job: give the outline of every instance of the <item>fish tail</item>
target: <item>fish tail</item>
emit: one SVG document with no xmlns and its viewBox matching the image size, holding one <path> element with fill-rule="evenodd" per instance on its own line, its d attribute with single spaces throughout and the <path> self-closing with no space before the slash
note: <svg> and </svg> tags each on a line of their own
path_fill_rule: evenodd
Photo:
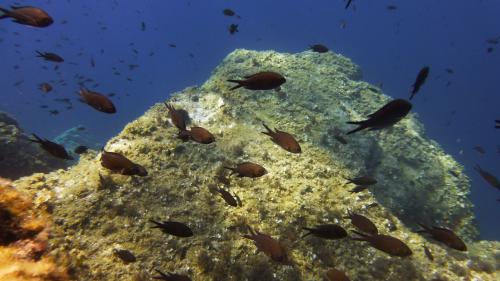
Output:
<svg viewBox="0 0 500 281">
<path fill-rule="evenodd" d="M 39 52 L 41 51 L 36 50 L 34 51 L 38 54 L 37 57 L 44 57 L 43 53 Z"/>
<path fill-rule="evenodd" d="M 33 139 L 29 138 L 29 141 L 37 143 L 42 143 L 43 141 L 42 139 L 35 134 L 33 132 L 32 136 L 36 139 Z"/>
<path fill-rule="evenodd" d="M 358 235 L 362 237 L 351 237 L 352 240 L 359 241 L 368 241 L 368 239 L 370 236 L 360 232 L 354 230 L 351 232 L 353 232 Z"/>
<path fill-rule="evenodd" d="M 230 79 L 226 81 L 230 82 L 237 83 L 239 84 L 235 86 L 230 89 L 231 91 L 239 88 L 244 86 L 243 83 L 243 81 L 241 80 L 236 80 Z"/>
<path fill-rule="evenodd" d="M 9 15 L 9 10 L 0 7 L 0 19 L 8 18 L 9 17 L 8 13 Z"/>
<path fill-rule="evenodd" d="M 306 232 L 303 236 L 302 235 L 300 239 L 302 239 L 312 234 L 313 229 L 307 227 L 303 227 L 302 229 L 308 231 L 307 234 Z"/>
<path fill-rule="evenodd" d="M 159 228 L 161 225 L 161 223 L 156 221 L 152 219 L 149 220 L 149 221 L 154 224 L 156 224 L 150 228 Z"/>
<path fill-rule="evenodd" d="M 416 92 L 415 88 L 414 91 L 413 89 L 409 98 L 409 100 L 412 100 L 416 93 Z"/>
<path fill-rule="evenodd" d="M 366 126 L 362 125 L 361 125 L 355 129 L 350 131 L 345 134 L 347 135 L 352 134 L 362 130 L 366 128 Z M 352 124 L 359 124 L 357 123 L 349 123 Z"/>
<path fill-rule="evenodd" d="M 273 132 L 265 123 L 261 124 L 264 126 L 267 131 L 268 132 L 260 132 L 262 133 L 270 136 Z"/>
<path fill-rule="evenodd" d="M 419 222 L 417 222 L 418 225 L 424 229 L 417 231 L 417 233 L 423 233 L 428 232 L 429 229 L 430 231 L 429 227 Z"/>
</svg>

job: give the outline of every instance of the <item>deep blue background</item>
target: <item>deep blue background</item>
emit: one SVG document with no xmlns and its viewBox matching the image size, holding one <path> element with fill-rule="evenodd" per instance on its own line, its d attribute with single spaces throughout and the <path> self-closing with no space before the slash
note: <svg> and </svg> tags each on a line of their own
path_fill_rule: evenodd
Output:
<svg viewBox="0 0 500 281">
<path fill-rule="evenodd" d="M 464 165 L 472 181 L 472 198 L 480 224 L 482 238 L 500 240 L 500 225 L 498 217 L 500 192 L 487 185 L 472 168 L 475 162 L 500 177 L 498 144 L 500 130 L 494 129 L 493 119 L 500 119 L 500 45 L 488 45 L 486 39 L 500 36 L 500 1 L 432 0 L 404 1 L 353 0 L 353 6 L 347 11 L 342 0 L 237 0 L 101 1 L 97 0 L 73 1 L 18 1 L 22 4 L 42 7 L 54 17 L 56 23 L 43 30 L 11 23 L 8 19 L 0 21 L 0 49 L 1 57 L 0 80 L 0 109 L 12 113 L 27 131 L 51 138 L 80 123 L 103 140 L 117 134 L 125 124 L 139 116 L 152 104 L 165 99 L 174 91 L 202 83 L 221 60 L 235 48 L 278 51 L 295 53 L 305 50 L 309 44 L 321 43 L 350 58 L 362 68 L 365 80 L 375 84 L 383 83 L 383 92 L 394 97 L 406 98 L 417 73 L 425 64 L 431 67 L 430 77 L 414 100 L 414 109 L 425 126 L 427 134 Z M 76 94 L 78 87 L 74 74 L 80 74 L 95 80 L 100 84 L 96 89 L 88 82 L 87 87 L 106 93 L 114 92 L 118 113 L 114 115 L 105 115 L 79 103 Z M 35 50 L 57 52 L 66 59 L 58 74 L 53 69 L 54 65 L 35 58 Z M 46 95 L 36 88 L 40 82 L 63 79 L 68 83 L 65 87 L 55 84 L 55 91 Z M 68 110 L 52 99 L 68 97 L 73 100 L 74 109 Z M 39 108 L 43 103 L 62 112 L 56 116 L 49 115 L 46 109 Z M 222 14 L 223 8 L 232 8 L 241 18 L 227 17 Z M 238 23 L 240 32 L 234 35 L 228 34 L 227 25 Z M 479 144 L 488 152 L 482 156 L 471 148 Z M 15 2 L 1 1 L 0 6 L 7 7 Z M 135 70 L 128 70 L 128 64 L 140 64 Z M 396 11 L 387 10 L 386 5 L 397 5 Z M 90 57 L 95 58 L 96 68 L 90 66 Z M 447 74 L 444 68 L 453 68 L 454 74 Z M 485 51 L 490 46 L 496 48 L 490 54 Z M 145 22 L 146 30 L 141 32 L 141 22 Z M 121 75 L 113 75 L 115 66 Z M 12 84 L 24 80 L 18 87 Z M 168 47 L 171 42 L 176 48 Z M 347 26 L 341 29 L 341 22 Z"/>
</svg>

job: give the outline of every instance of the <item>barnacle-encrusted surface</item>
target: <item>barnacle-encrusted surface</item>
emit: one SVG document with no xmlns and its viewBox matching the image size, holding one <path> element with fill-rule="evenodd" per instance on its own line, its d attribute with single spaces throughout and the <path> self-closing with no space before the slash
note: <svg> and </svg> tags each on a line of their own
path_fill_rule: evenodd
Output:
<svg viewBox="0 0 500 281">
<path fill-rule="evenodd" d="M 149 280 L 154 268 L 188 274 L 195 280 L 259 280 L 263 281 L 320 280 L 323 273 L 331 267 L 343 270 L 354 280 L 496 280 L 500 246 L 497 242 L 469 242 L 477 235 L 471 204 L 467 197 L 469 185 L 460 165 L 424 136 L 422 125 L 411 115 L 394 127 L 380 132 L 362 132 L 349 136 L 347 145 L 341 144 L 333 137 L 350 129 L 345 121 L 361 119 L 390 100 L 368 83 L 358 81 L 361 77 L 359 68 L 340 55 L 305 52 L 296 55 L 238 50 L 228 56 L 203 86 L 190 88 L 174 95 L 169 102 L 189 112 L 193 124 L 211 130 L 217 142 L 207 145 L 181 141 L 176 138 L 177 129 L 169 124 L 165 105 L 158 103 L 106 144 L 106 151 L 119 152 L 148 169 L 148 177 L 128 177 L 110 173 L 100 166 L 98 152 L 83 155 L 78 165 L 66 171 L 35 175 L 15 182 L 17 186 L 33 193 L 36 203 L 50 206 L 55 218 L 54 256 L 69 250 L 71 257 L 71 272 L 77 280 Z M 300 238 L 304 226 L 337 222 L 347 228 L 352 229 L 345 217 L 348 209 L 366 215 L 375 222 L 381 233 L 392 235 L 406 242 L 413 251 L 411 258 L 395 258 L 371 248 L 366 243 L 349 240 L 323 241 L 314 237 Z M 231 178 L 231 192 L 241 197 L 242 207 L 230 207 L 208 186 L 222 166 L 231 166 L 245 160 L 263 165 L 269 174 L 257 179 Z M 449 226 L 470 243 L 468 252 L 458 252 L 413 233 L 415 221 Z M 243 89 L 231 91 L 226 79 L 238 78 L 263 70 L 278 71 L 288 79 L 280 91 L 250 91 Z M 287 250 L 292 265 L 277 264 L 261 253 L 256 253 L 252 242 L 241 237 L 247 231 L 247 225 L 280 240 Z M 302 148 L 302 155 L 290 154 L 273 143 L 263 133 L 262 122 L 297 136 Z M 190 238 L 175 238 L 150 227 L 149 219 L 169 219 L 183 222 L 190 226 L 195 235 Z M 372 174 L 379 183 L 363 193 L 351 194 L 344 178 Z M 117 249 L 128 250 L 138 259 L 134 262 L 125 263 L 113 254 Z M 425 244 L 433 253 L 435 261 L 428 261 L 421 247 Z M 366 207 L 377 201 L 379 206 Z"/>
</svg>

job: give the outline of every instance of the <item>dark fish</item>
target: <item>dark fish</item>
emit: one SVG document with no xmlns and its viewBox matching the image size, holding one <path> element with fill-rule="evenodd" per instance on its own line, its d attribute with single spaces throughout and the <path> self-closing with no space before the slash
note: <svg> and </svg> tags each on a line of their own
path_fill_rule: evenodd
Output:
<svg viewBox="0 0 500 281">
<path fill-rule="evenodd" d="M 52 115 L 58 115 L 60 112 L 57 110 L 49 110 L 49 113 Z"/>
<path fill-rule="evenodd" d="M 25 25 L 36 27 L 46 27 L 52 24 L 53 20 L 51 16 L 46 12 L 39 8 L 27 6 L 21 6 L 17 7 L 15 6 L 11 6 L 12 10 L 8 10 L 4 8 L 0 8 L 0 19 L 8 18 L 12 18 L 14 22 Z"/>
<path fill-rule="evenodd" d="M 355 186 L 351 191 L 350 189 L 350 193 L 358 193 L 363 191 L 367 189 L 368 189 L 369 186 L 359 185 Z"/>
<path fill-rule="evenodd" d="M 47 93 L 51 91 L 52 91 L 53 87 L 48 83 L 43 83 L 39 85 L 39 88 L 42 92 Z"/>
<path fill-rule="evenodd" d="M 255 231 L 248 227 L 250 234 L 243 235 L 242 237 L 253 240 L 255 245 L 259 251 L 261 251 L 269 257 L 274 261 L 282 263 L 287 263 L 287 256 L 285 250 L 282 246 L 279 241 L 266 234 L 260 233 L 259 231 Z"/>
<path fill-rule="evenodd" d="M 133 176 L 131 175 L 146 176 L 148 174 L 146 169 L 140 165 L 133 162 L 121 154 L 120 153 L 110 152 L 103 150 L 101 156 L 101 165 L 106 168 L 112 171 L 117 172 L 123 175 L 128 175 Z"/>
<path fill-rule="evenodd" d="M 346 9 L 348 9 L 352 2 L 352 0 L 347 0 L 347 2 L 345 8 Z"/>
<path fill-rule="evenodd" d="M 277 88 L 287 81 L 281 74 L 274 72 L 260 72 L 255 74 L 245 77 L 245 80 L 228 80 L 229 82 L 238 83 L 238 85 L 231 88 L 230 90 L 233 90 L 242 87 L 246 89 L 253 90 L 269 90 Z"/>
<path fill-rule="evenodd" d="M 486 153 L 485 149 L 483 147 L 479 146 L 474 146 L 473 149 L 479 153 L 483 155 Z"/>
<path fill-rule="evenodd" d="M 166 103 L 164 103 L 168 110 L 168 113 L 171 119 L 171 121 L 178 129 L 182 131 L 186 131 L 186 127 L 187 119 L 185 115 L 182 111 L 178 110 L 176 110 L 174 106 L 165 102 Z"/>
<path fill-rule="evenodd" d="M 173 273 L 163 273 L 162 271 L 155 269 L 155 271 L 160 275 L 151 277 L 156 280 L 171 281 L 191 281 L 191 280 L 188 276 L 184 275 L 177 274 Z"/>
<path fill-rule="evenodd" d="M 402 119 L 408 114 L 412 107 L 411 103 L 403 99 L 397 99 L 390 102 L 372 114 L 368 115 L 369 119 L 362 121 L 351 121 L 346 123 L 351 124 L 355 124 L 359 125 L 357 128 L 347 133 L 347 134 L 351 134 L 367 128 L 371 130 L 377 130 L 391 126 L 398 122 Z"/>
<path fill-rule="evenodd" d="M 410 98 L 409 97 L 410 101 L 419 90 L 426 80 L 428 76 L 430 68 L 427 65 L 420 70 L 418 74 L 415 83 L 411 86 L 413 87 Z"/>
<path fill-rule="evenodd" d="M 228 28 L 229 31 L 231 35 L 232 35 L 237 32 L 239 32 L 238 27 L 238 25 L 236 24 L 231 24 Z"/>
<path fill-rule="evenodd" d="M 347 178 L 345 179 L 349 181 L 345 184 L 349 184 L 353 183 L 353 184 L 366 186 L 373 185 L 377 183 L 377 180 L 370 176 L 362 176 L 360 177 L 353 178 L 351 179 Z"/>
<path fill-rule="evenodd" d="M 364 216 L 358 214 L 352 213 L 348 210 L 348 217 L 344 217 L 350 219 L 352 224 L 360 231 L 374 235 L 378 234 L 378 230 L 377 228 L 371 220 Z"/>
<path fill-rule="evenodd" d="M 95 109 L 102 112 L 113 114 L 111 113 L 116 113 L 116 109 L 114 105 L 110 99 L 104 95 L 97 92 L 90 91 L 84 88 L 82 88 L 79 93 L 79 94 L 83 101 Z"/>
<path fill-rule="evenodd" d="M 303 227 L 303 229 L 308 231 L 310 231 L 301 237 L 305 237 L 312 234 L 313 235 L 321 238 L 334 240 L 343 238 L 347 236 L 347 233 L 344 228 L 336 224 L 326 224 L 322 225 L 317 225 L 317 226 L 313 228 Z"/>
<path fill-rule="evenodd" d="M 434 260 L 434 258 L 430 250 L 427 246 L 423 245 L 424 252 L 428 259 L 432 261 Z"/>
<path fill-rule="evenodd" d="M 62 57 L 54 53 L 47 52 L 43 52 L 43 53 L 39 51 L 36 51 L 37 55 L 38 53 L 37 57 L 40 57 L 45 59 L 43 60 L 59 63 L 63 62 L 64 60 Z"/>
<path fill-rule="evenodd" d="M 181 131 L 180 134 L 181 139 L 184 139 L 181 134 L 187 134 L 187 137 L 191 139 L 196 142 L 204 144 L 209 144 L 215 141 L 215 137 L 207 130 L 201 127 L 198 127 L 194 126 L 196 127 L 191 127 L 190 130 Z"/>
<path fill-rule="evenodd" d="M 234 16 L 236 13 L 232 10 L 228 8 L 227 8 L 223 10 L 223 14 L 226 16 Z"/>
<path fill-rule="evenodd" d="M 78 154 L 80 154 L 78 155 L 83 154 L 87 152 L 89 148 L 87 146 L 81 145 L 79 146 L 74 149 L 74 153 Z"/>
<path fill-rule="evenodd" d="M 453 74 L 454 72 L 455 71 L 451 68 L 446 68 L 445 71 L 450 74 Z"/>
<path fill-rule="evenodd" d="M 313 52 L 321 53 L 325 53 L 329 51 L 329 50 L 325 45 L 319 44 L 314 44 L 316 45 L 311 45 L 310 48 Z"/>
<path fill-rule="evenodd" d="M 344 272 L 336 269 L 332 268 L 325 273 L 325 278 L 329 281 L 350 281 L 350 280 Z"/>
<path fill-rule="evenodd" d="M 126 263 L 136 262 L 136 258 L 135 256 L 131 251 L 124 249 L 114 249 L 112 253 Z"/>
<path fill-rule="evenodd" d="M 90 62 L 91 66 L 94 67 L 95 67 L 95 61 L 93 57 L 91 57 Z"/>
<path fill-rule="evenodd" d="M 260 132 L 269 136 L 270 136 L 273 142 L 280 146 L 287 151 L 293 153 L 297 153 L 295 154 L 301 153 L 301 148 L 299 144 L 292 135 L 286 132 L 281 131 L 277 129 L 276 128 L 273 132 L 266 124 L 262 124 L 268 132 Z"/>
<path fill-rule="evenodd" d="M 500 128 L 500 120 L 495 120 L 495 128 Z"/>
<path fill-rule="evenodd" d="M 390 10 L 397 10 L 397 6 L 395 5 L 389 5 L 385 7 L 387 8 L 385 9 Z"/>
<path fill-rule="evenodd" d="M 145 22 L 141 22 L 141 31 L 145 31 L 146 30 L 146 26 Z"/>
<path fill-rule="evenodd" d="M 488 49 L 487 47 L 487 53 L 492 53 L 494 49 L 493 47 L 489 47 Z"/>
<path fill-rule="evenodd" d="M 234 168 L 228 167 L 223 167 L 232 171 L 230 175 L 237 174 L 238 177 L 246 177 L 255 178 L 260 177 L 266 174 L 267 174 L 267 172 L 265 168 L 257 164 L 250 162 L 244 162 L 239 164 Z"/>
<path fill-rule="evenodd" d="M 441 242 L 445 244 L 449 247 L 461 251 L 467 251 L 467 248 L 464 242 L 452 231 L 448 229 L 434 226 L 430 227 L 419 223 L 423 230 L 417 231 L 419 233 L 427 233 L 431 235 L 434 239 Z"/>
<path fill-rule="evenodd" d="M 71 156 L 69 154 L 64 147 L 64 146 L 61 145 L 48 140 L 39 138 L 36 134 L 32 134 L 35 139 L 29 139 L 29 141 L 37 143 L 46 151 L 52 155 L 58 158 L 69 160 L 75 159 Z"/>
<path fill-rule="evenodd" d="M 355 237 L 351 239 L 358 241 L 365 241 L 370 242 L 371 246 L 392 256 L 406 257 L 412 255 L 412 251 L 405 243 L 398 239 L 394 237 L 386 235 L 376 234 L 370 236 L 356 231 L 352 231 L 362 237 Z"/>
<path fill-rule="evenodd" d="M 488 172 L 484 170 L 477 164 L 476 165 L 474 168 L 483 178 L 486 182 L 488 182 L 491 186 L 496 188 L 500 190 L 500 182 L 495 176 Z"/>
<path fill-rule="evenodd" d="M 225 202 L 229 205 L 235 207 L 241 206 L 242 204 L 240 199 L 236 194 L 232 195 L 230 192 L 223 188 L 217 186 L 215 189 L 215 191 L 219 193 Z"/>
<path fill-rule="evenodd" d="M 168 44 L 170 48 L 171 47 L 172 48 L 176 48 L 177 47 L 176 44 Z"/>
<path fill-rule="evenodd" d="M 173 221 L 167 221 L 159 222 L 152 220 L 149 221 L 155 224 L 156 225 L 151 228 L 159 228 L 162 232 L 179 237 L 189 237 L 193 236 L 193 233 L 191 229 L 186 225 L 182 223 Z"/>
<path fill-rule="evenodd" d="M 347 140 L 343 137 L 339 135 L 335 135 L 334 138 L 342 144 L 344 145 L 348 144 Z"/>
</svg>

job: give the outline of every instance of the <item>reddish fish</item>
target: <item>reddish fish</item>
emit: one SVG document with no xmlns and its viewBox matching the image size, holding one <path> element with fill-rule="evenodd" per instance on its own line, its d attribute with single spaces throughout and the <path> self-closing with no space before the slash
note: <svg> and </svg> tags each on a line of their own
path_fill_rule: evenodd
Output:
<svg viewBox="0 0 500 281">
<path fill-rule="evenodd" d="M 104 95 L 97 92 L 90 91 L 86 89 L 82 88 L 79 93 L 79 94 L 83 101 L 95 109 L 102 112 L 113 114 L 111 113 L 116 113 L 116 109 L 114 105 L 110 99 Z"/>
<path fill-rule="evenodd" d="M 434 239 L 441 242 L 445 244 L 449 247 L 461 251 L 467 251 L 467 248 L 464 242 L 452 231 L 448 229 L 434 226 L 431 227 L 418 223 L 424 229 L 416 232 L 421 233 L 427 233 L 431 235 Z"/>
<path fill-rule="evenodd" d="M 267 170 L 263 167 L 257 164 L 250 162 L 244 162 L 239 164 L 234 168 L 228 167 L 223 167 L 232 171 L 231 175 L 236 174 L 240 177 L 246 177 L 255 178 L 260 177 L 266 174 L 267 174 Z"/>
<path fill-rule="evenodd" d="M 54 142 L 39 137 L 35 134 L 33 134 L 34 139 L 28 139 L 32 142 L 38 143 L 44 150 L 48 152 L 52 155 L 58 158 L 69 160 L 75 159 L 71 156 L 69 154 L 63 146 Z"/>
<path fill-rule="evenodd" d="M 365 241 L 369 242 L 371 246 L 392 256 L 406 257 L 412 255 L 412 251 L 405 243 L 400 240 L 396 238 L 391 236 L 378 234 L 372 235 L 367 235 L 356 231 L 352 231 L 362 237 L 355 237 L 351 239 L 358 241 Z"/>
<path fill-rule="evenodd" d="M 40 57 L 45 59 L 43 60 L 55 62 L 58 63 L 64 62 L 64 59 L 60 56 L 57 54 L 48 52 L 44 52 L 36 51 L 37 55 L 38 53 L 37 57 Z"/>
<path fill-rule="evenodd" d="M 117 172 L 123 175 L 130 175 L 147 176 L 147 170 L 140 165 L 133 162 L 121 154 L 120 153 L 110 152 L 103 150 L 101 156 L 101 165 L 106 168 L 115 172 Z"/>
<path fill-rule="evenodd" d="M 274 261 L 282 263 L 287 263 L 287 256 L 285 251 L 279 241 L 266 234 L 261 233 L 253 230 L 249 227 L 250 234 L 243 235 L 243 237 L 254 241 L 254 243 L 258 250 L 261 251 L 268 256 Z"/>
<path fill-rule="evenodd" d="M 246 89 L 253 90 L 268 90 L 275 89 L 281 86 L 287 80 L 281 74 L 274 72 L 261 72 L 245 77 L 245 80 L 233 80 L 231 79 L 227 81 L 237 83 L 239 84 L 230 89 L 233 90 L 242 87 Z"/>
<path fill-rule="evenodd" d="M 265 124 L 262 125 L 266 128 L 267 132 L 261 132 L 271 137 L 272 141 L 280 146 L 287 151 L 293 153 L 301 153 L 301 148 L 299 144 L 292 135 L 286 132 L 281 131 L 277 129 L 276 128 L 274 132 Z"/>
<path fill-rule="evenodd" d="M 53 23 L 53 19 L 48 13 L 43 10 L 39 8 L 27 6 L 21 6 L 17 7 L 15 6 L 11 6 L 12 10 L 5 9 L 0 7 L 0 19 L 8 18 L 12 18 L 14 22 L 25 25 L 36 27 L 47 27 Z"/>
</svg>

